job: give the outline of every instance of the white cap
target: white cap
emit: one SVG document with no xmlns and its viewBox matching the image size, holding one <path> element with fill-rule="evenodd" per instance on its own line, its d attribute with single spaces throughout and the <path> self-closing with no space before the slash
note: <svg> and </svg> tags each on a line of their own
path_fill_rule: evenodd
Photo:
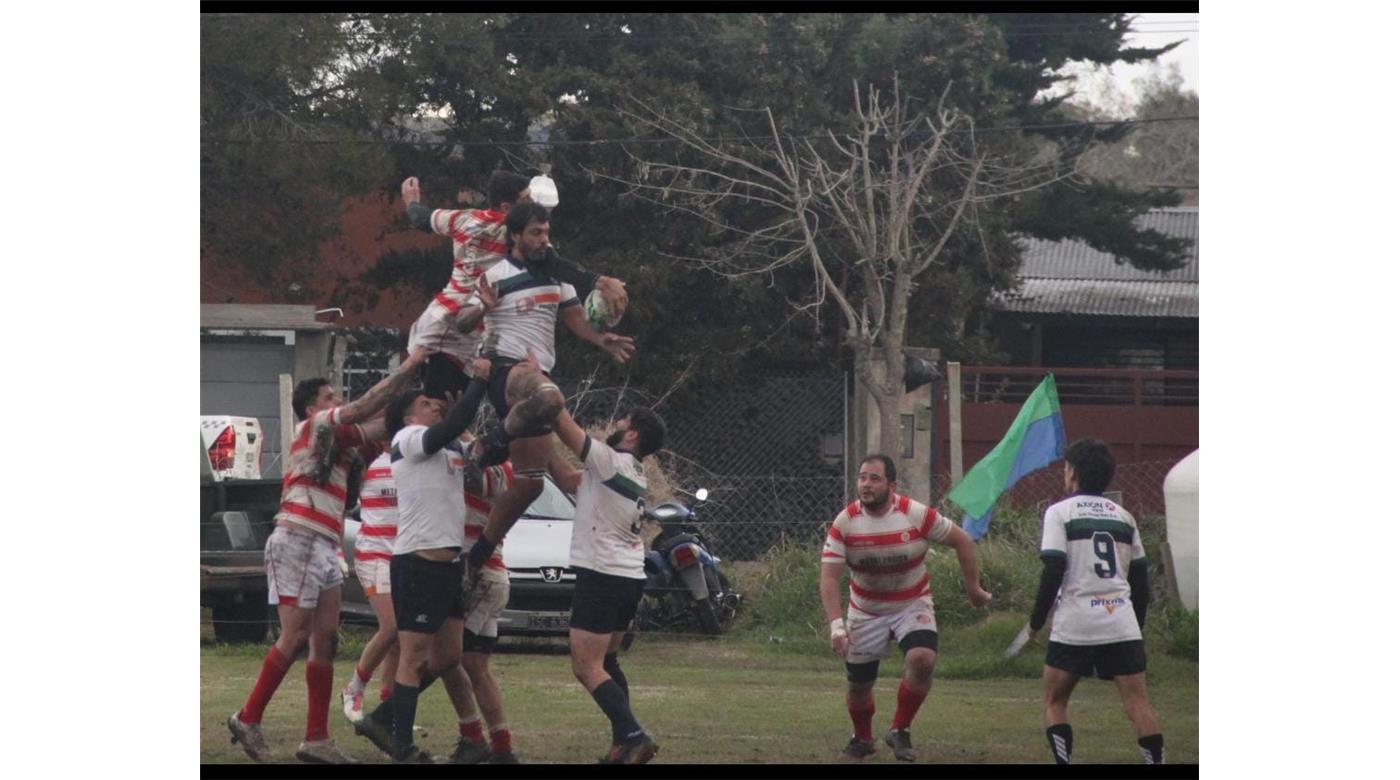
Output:
<svg viewBox="0 0 1400 780">
<path fill-rule="evenodd" d="M 535 203 L 547 209 L 551 209 L 557 206 L 559 202 L 559 195 L 554 181 L 548 175 L 540 175 L 530 179 L 529 188 L 531 200 Z"/>
</svg>

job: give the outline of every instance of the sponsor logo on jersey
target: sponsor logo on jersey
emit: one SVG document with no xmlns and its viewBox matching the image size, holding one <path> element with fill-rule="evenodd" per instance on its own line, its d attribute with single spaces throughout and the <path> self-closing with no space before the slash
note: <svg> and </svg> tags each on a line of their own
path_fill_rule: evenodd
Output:
<svg viewBox="0 0 1400 780">
<path fill-rule="evenodd" d="M 1128 601 L 1120 596 L 1115 598 L 1093 598 L 1090 603 L 1091 608 L 1102 606 L 1111 615 L 1117 607 L 1126 605 Z"/>
</svg>

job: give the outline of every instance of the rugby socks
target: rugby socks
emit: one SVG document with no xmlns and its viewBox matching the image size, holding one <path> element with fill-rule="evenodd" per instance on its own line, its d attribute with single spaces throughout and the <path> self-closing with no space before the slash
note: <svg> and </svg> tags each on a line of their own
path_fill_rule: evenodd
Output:
<svg viewBox="0 0 1400 780">
<path fill-rule="evenodd" d="M 490 750 L 492 754 L 500 755 L 510 752 L 512 748 L 511 735 L 509 729 L 504 723 L 490 729 Z"/>
<path fill-rule="evenodd" d="M 372 711 L 368 717 L 383 725 L 392 725 L 394 716 L 393 703 L 393 690 L 397 688 L 397 682 L 389 684 L 393 687 L 381 689 L 382 700 L 380 704 Z M 437 675 L 426 675 L 416 690 L 420 693 L 427 689 L 437 679 Z"/>
<path fill-rule="evenodd" d="M 633 742 L 645 733 L 635 719 L 629 705 L 627 696 L 615 681 L 609 679 L 596 687 L 591 693 L 595 701 L 609 719 L 612 726 L 613 742 L 618 745 Z"/>
<path fill-rule="evenodd" d="M 1071 726 L 1067 723 L 1052 725 L 1046 729 L 1046 734 L 1055 759 L 1057 764 L 1066 765 L 1070 764 L 1073 744 L 1073 738 Z"/>
<path fill-rule="evenodd" d="M 469 719 L 459 719 L 459 735 L 472 743 L 479 743 L 485 741 L 481 721 L 479 716 L 474 714 Z"/>
<path fill-rule="evenodd" d="M 1157 734 L 1141 737 L 1138 742 L 1146 764 L 1164 764 L 1164 748 L 1163 735 Z"/>
<path fill-rule="evenodd" d="M 853 736 L 867 742 L 873 741 L 872 732 L 872 720 L 876 710 L 873 694 L 867 694 L 866 700 L 858 702 L 852 701 L 848 696 L 847 701 L 848 710 L 853 724 Z"/>
<path fill-rule="evenodd" d="M 909 728 L 914 718 L 927 695 L 928 691 L 916 691 L 907 685 L 907 681 L 901 680 L 897 693 L 897 706 L 891 728 L 897 730 Z"/>
<path fill-rule="evenodd" d="M 306 741 L 318 741 L 328 739 L 328 716 L 333 684 L 333 668 L 331 664 L 323 662 L 308 662 L 306 666 L 307 698 L 307 718 Z"/>
<path fill-rule="evenodd" d="M 371 675 L 367 673 L 357 664 L 351 679 L 347 684 L 346 691 L 352 695 L 363 694 Z"/>
<path fill-rule="evenodd" d="M 386 701 L 392 695 L 393 684 L 391 679 L 382 682 L 379 692 L 379 698 L 380 702 Z"/>
<path fill-rule="evenodd" d="M 292 663 L 274 644 L 266 655 L 260 672 L 253 689 L 238 716 L 239 721 L 249 724 L 257 724 L 261 722 L 264 709 L 277 689 Z"/>
<path fill-rule="evenodd" d="M 421 688 L 402 684 L 396 682 L 393 693 L 390 699 L 394 721 L 391 740 L 392 756 L 397 759 L 404 757 L 413 745 L 413 734 L 412 729 L 415 717 L 418 698 Z"/>
<path fill-rule="evenodd" d="M 605 654 L 603 668 L 610 676 L 615 683 L 621 688 L 624 695 L 630 703 L 630 692 L 627 680 L 620 667 L 616 653 Z"/>
</svg>

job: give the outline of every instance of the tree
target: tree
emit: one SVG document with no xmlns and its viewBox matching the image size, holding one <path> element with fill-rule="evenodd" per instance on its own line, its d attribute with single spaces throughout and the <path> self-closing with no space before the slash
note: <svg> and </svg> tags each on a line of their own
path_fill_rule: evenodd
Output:
<svg viewBox="0 0 1400 780">
<path fill-rule="evenodd" d="M 689 155 L 635 157 L 641 175 L 628 183 L 635 194 L 659 206 L 694 218 L 697 224 L 727 240 L 689 262 L 729 278 L 768 274 L 799 266 L 812 278 L 806 303 L 798 310 L 819 310 L 828 300 L 841 312 L 846 344 L 852 349 L 857 377 L 875 399 L 880 415 L 880 452 L 898 451 L 899 401 L 904 393 L 904 358 L 911 298 L 920 283 L 956 280 L 975 259 L 954 254 L 949 248 L 977 240 L 976 212 L 996 201 L 1048 185 L 1072 172 L 1062 159 L 1008 156 L 1008 149 L 978 145 L 975 120 L 948 100 L 951 82 L 929 111 L 912 111 L 896 77 L 888 98 L 877 87 L 856 85 L 852 126 L 819 140 L 782 133 L 771 109 L 763 112 L 769 133 L 728 142 L 711 140 L 644 103 L 623 113 L 649 134 L 661 133 L 681 143 Z"/>
<path fill-rule="evenodd" d="M 1154 72 L 1137 82 L 1142 97 L 1131 107 L 1132 118 L 1139 122 L 1127 137 L 1116 143 L 1103 145 L 1086 154 L 1084 172 L 1092 178 L 1137 191 L 1154 189 L 1180 192 L 1182 205 L 1195 206 L 1198 201 L 1199 171 L 1199 127 L 1196 119 L 1199 114 L 1199 95 L 1185 89 L 1179 67 Z M 1088 110 L 1085 118 L 1097 118 L 1096 112 Z"/>
</svg>

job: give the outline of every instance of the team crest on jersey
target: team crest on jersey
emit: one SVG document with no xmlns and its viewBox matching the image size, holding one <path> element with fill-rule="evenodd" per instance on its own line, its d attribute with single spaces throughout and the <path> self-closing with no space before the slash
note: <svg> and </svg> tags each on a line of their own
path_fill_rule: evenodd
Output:
<svg viewBox="0 0 1400 780">
<path fill-rule="evenodd" d="M 527 297 L 516 302 L 516 311 L 522 313 L 532 311 L 537 307 L 537 303 L 533 297 Z"/>
<path fill-rule="evenodd" d="M 1091 608 L 1102 606 L 1111 615 L 1117 607 L 1127 605 L 1127 600 L 1121 597 L 1116 598 L 1108 599 L 1095 598 L 1091 600 L 1090 604 Z"/>
<path fill-rule="evenodd" d="M 911 536 L 910 532 L 906 530 L 902 532 L 900 536 L 901 542 L 907 542 L 910 540 Z"/>
<path fill-rule="evenodd" d="M 920 614 L 916 617 L 916 621 L 920 623 L 931 623 L 931 618 L 926 614 Z"/>
</svg>

